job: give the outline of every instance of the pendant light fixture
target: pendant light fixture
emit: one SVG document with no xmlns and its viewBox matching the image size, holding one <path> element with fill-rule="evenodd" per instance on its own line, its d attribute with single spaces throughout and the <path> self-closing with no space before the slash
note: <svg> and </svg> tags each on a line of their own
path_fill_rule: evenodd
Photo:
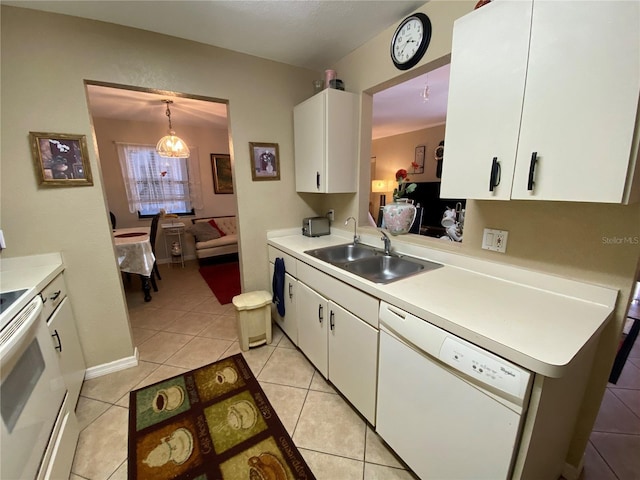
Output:
<svg viewBox="0 0 640 480">
<path fill-rule="evenodd" d="M 169 134 L 161 138 L 156 145 L 156 150 L 159 155 L 163 157 L 176 158 L 188 158 L 190 154 L 189 148 L 183 140 L 176 136 L 172 128 L 171 117 L 170 107 L 168 106 L 174 102 L 166 99 L 161 101 L 166 104 L 166 116 L 168 117 L 169 127 Z"/>
</svg>

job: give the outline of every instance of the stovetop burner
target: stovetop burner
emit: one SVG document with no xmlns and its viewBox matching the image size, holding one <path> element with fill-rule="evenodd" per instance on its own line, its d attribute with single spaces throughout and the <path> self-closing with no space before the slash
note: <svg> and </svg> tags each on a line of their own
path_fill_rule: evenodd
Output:
<svg viewBox="0 0 640 480">
<path fill-rule="evenodd" d="M 0 292 L 0 313 L 4 312 L 7 309 L 29 289 L 22 289 L 18 290 L 6 292 Z"/>
</svg>

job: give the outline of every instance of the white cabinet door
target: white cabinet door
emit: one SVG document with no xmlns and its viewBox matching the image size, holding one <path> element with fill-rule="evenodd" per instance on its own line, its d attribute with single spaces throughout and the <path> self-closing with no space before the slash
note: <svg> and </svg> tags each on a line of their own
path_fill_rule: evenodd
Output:
<svg viewBox="0 0 640 480">
<path fill-rule="evenodd" d="M 562 2 L 534 1 L 527 78 L 516 166 L 511 196 L 515 199 L 539 199 L 620 203 L 624 201 L 640 88 L 640 3 L 636 1 L 600 2 Z M 536 183 L 528 185 L 532 153 L 538 153 L 532 179 Z"/>
<path fill-rule="evenodd" d="M 298 346 L 307 357 L 324 377 L 328 379 L 328 359 L 327 336 L 327 326 L 329 318 L 328 301 L 323 297 L 303 283 L 298 282 L 297 291 Z"/>
<path fill-rule="evenodd" d="M 454 27 L 452 53 L 441 192 L 441 198 L 510 199 L 511 183 L 515 161 L 526 73 L 528 44 L 531 19 L 531 2 L 504 1 L 490 3 L 457 20 Z M 494 157 L 499 166 L 494 183 L 499 183 L 491 189 L 490 182 Z"/>
<path fill-rule="evenodd" d="M 49 331 L 53 337 L 53 341 L 58 357 L 61 371 L 67 388 L 70 401 L 69 408 L 74 411 L 77 402 L 86 370 L 86 366 L 69 300 L 65 298 L 52 315 L 48 322 Z"/>
<path fill-rule="evenodd" d="M 640 190 L 639 180 L 633 181 L 636 170 L 638 140 L 634 138 L 640 88 L 640 2 L 556 2 L 535 0 L 492 2 L 456 21 L 454 29 L 450 85 L 441 193 L 442 198 L 557 200 L 622 203 L 636 200 Z"/>
<path fill-rule="evenodd" d="M 329 332 L 328 336 L 329 360 L 329 379 L 338 389 L 360 412 L 371 424 L 375 425 L 376 387 L 378 348 L 378 331 L 341 307 L 329 301 Z"/>
<path fill-rule="evenodd" d="M 276 306 L 272 303 L 272 317 L 294 345 L 298 345 L 297 309 L 296 303 L 297 297 L 296 291 L 298 283 L 296 279 L 287 273 L 285 273 L 284 295 L 285 297 L 285 313 L 284 317 L 280 316 Z M 274 264 L 269 262 L 270 274 L 270 278 L 273 278 L 274 268 Z"/>
<path fill-rule="evenodd" d="M 294 107 L 294 134 L 296 191 L 316 193 L 349 193 L 357 191 L 357 179 L 359 116 L 359 95 L 334 89 L 326 89 L 300 104 Z"/>
</svg>

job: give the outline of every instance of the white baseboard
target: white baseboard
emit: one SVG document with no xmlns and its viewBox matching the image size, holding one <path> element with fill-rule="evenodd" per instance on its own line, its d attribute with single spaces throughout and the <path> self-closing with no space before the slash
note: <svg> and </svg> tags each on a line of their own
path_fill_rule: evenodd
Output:
<svg viewBox="0 0 640 480">
<path fill-rule="evenodd" d="M 127 357 L 104 364 L 89 368 L 86 370 L 84 379 L 87 380 L 130 368 L 138 365 L 139 355 L 137 347 L 135 347 L 133 356 Z"/>
<path fill-rule="evenodd" d="M 574 466 L 565 462 L 562 472 L 562 477 L 567 480 L 577 480 L 580 476 L 583 470 L 584 464 L 584 454 L 580 461 L 578 466 Z"/>
</svg>

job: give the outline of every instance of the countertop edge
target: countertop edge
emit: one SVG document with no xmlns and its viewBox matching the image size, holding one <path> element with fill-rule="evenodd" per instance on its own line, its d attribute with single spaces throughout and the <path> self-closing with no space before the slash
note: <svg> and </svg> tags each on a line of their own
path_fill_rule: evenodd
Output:
<svg viewBox="0 0 640 480">
<path fill-rule="evenodd" d="M 501 266 L 501 270 L 514 269 L 513 278 L 504 279 L 487 273 L 470 270 L 458 265 L 444 264 L 452 270 L 457 269 L 464 270 L 471 275 L 489 276 L 499 281 L 512 283 L 515 288 L 538 290 L 540 294 L 566 298 L 566 302 L 575 301 L 577 305 L 587 309 L 597 318 L 591 331 L 583 332 L 579 342 L 563 352 L 544 358 L 515 348 L 503 339 L 491 338 L 484 335 L 477 330 L 459 324 L 420 307 L 387 291 L 389 286 L 375 284 L 327 263 L 305 254 L 304 250 L 351 242 L 352 236 L 343 231 L 334 232 L 329 236 L 309 238 L 305 241 L 297 230 L 286 229 L 268 232 L 267 243 L 291 255 L 301 261 L 370 295 L 394 305 L 458 336 L 523 367 L 545 376 L 556 378 L 562 376 L 571 362 L 579 353 L 604 327 L 611 318 L 619 291 L 539 272 L 531 272 L 537 282 L 548 279 L 554 287 L 559 285 L 567 290 L 560 293 L 542 288 L 541 286 L 519 283 L 514 280 L 524 276 L 530 272 L 517 267 Z M 456 261 L 459 254 L 435 251 L 425 248 L 420 250 L 418 257 L 437 261 L 441 263 L 453 255 Z M 533 343 L 537 337 L 542 342 L 544 334 L 531 329 Z M 313 246 L 294 248 L 292 244 L 314 243 Z M 599 300 L 594 303 L 589 297 L 594 292 Z M 572 295 L 580 292 L 583 286 L 585 291 L 583 296 Z M 370 238 L 364 238 L 363 243 L 371 245 Z M 398 282 L 406 282 L 407 278 Z M 419 275 L 411 278 L 416 279 Z"/>
</svg>

